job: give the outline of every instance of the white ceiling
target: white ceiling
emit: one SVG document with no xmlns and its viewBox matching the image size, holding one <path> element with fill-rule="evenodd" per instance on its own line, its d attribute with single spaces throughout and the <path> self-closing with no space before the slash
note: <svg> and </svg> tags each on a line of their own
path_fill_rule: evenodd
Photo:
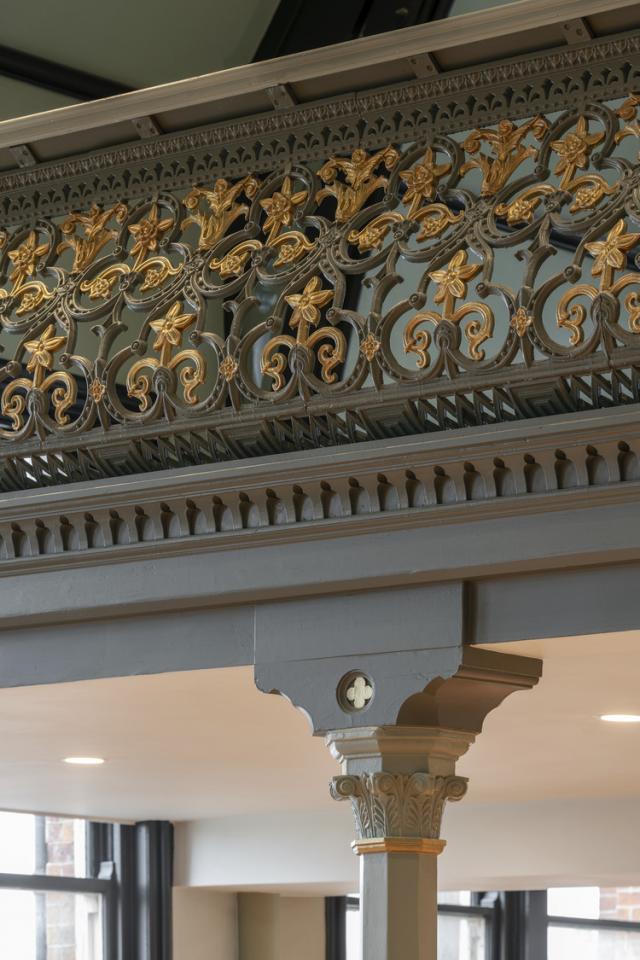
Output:
<svg viewBox="0 0 640 960">
<path fill-rule="evenodd" d="M 128 819 L 162 818 L 184 820 L 258 812 L 316 809 L 330 806 L 326 783 L 337 769 L 321 739 L 311 738 L 305 718 L 282 698 L 260 694 L 253 685 L 251 668 L 234 668 L 0 690 L 0 804 L 2 808 Z M 460 765 L 460 773 L 470 777 L 469 800 L 479 802 L 640 796 L 640 727 L 603 724 L 597 717 L 604 712 L 640 712 L 640 632 L 619 635 L 548 640 L 499 646 L 502 651 L 543 657 L 544 678 L 534 691 L 513 695 L 486 720 L 485 731 Z M 99 755 L 108 759 L 103 767 L 75 769 L 60 762 L 67 755 Z"/>
</svg>

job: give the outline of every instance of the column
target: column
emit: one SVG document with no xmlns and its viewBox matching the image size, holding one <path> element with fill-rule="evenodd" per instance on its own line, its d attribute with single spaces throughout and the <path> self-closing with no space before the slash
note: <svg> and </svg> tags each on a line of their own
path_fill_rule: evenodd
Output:
<svg viewBox="0 0 640 960">
<path fill-rule="evenodd" d="M 367 960 L 388 960 L 399 957 L 405 960 L 437 960 L 437 857 L 446 844 L 440 838 L 442 816 L 446 800 L 460 800 L 466 792 L 466 779 L 455 775 L 455 763 L 474 737 L 439 729 L 397 726 L 332 732 L 327 739 L 333 754 L 341 761 L 345 773 L 332 781 L 331 792 L 335 800 L 351 800 L 357 830 L 352 849 L 360 856 L 361 897 L 363 930 L 363 957 Z"/>
<path fill-rule="evenodd" d="M 539 661 L 469 649 L 458 672 L 452 677 L 431 682 L 426 689 L 407 700 L 399 710 L 397 725 L 359 726 L 332 731 L 325 737 L 330 750 L 342 765 L 342 775 L 333 779 L 330 792 L 335 800 L 351 800 L 357 833 L 352 846 L 360 861 L 363 960 L 437 960 L 437 858 L 446 845 L 440 834 L 446 801 L 461 801 L 467 790 L 467 780 L 456 774 L 456 761 L 467 751 L 481 730 L 486 714 L 512 692 L 533 687 L 541 673 Z M 350 677 L 345 699 L 356 713 L 365 711 L 375 689 L 372 676 Z"/>
</svg>

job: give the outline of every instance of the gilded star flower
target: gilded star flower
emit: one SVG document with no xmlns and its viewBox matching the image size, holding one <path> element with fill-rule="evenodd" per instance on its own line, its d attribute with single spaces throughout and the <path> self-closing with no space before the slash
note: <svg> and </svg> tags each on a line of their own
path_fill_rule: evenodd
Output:
<svg viewBox="0 0 640 960">
<path fill-rule="evenodd" d="M 96 404 L 102 400 L 106 392 L 106 386 L 103 381 L 94 378 L 89 385 L 89 395 Z"/>
<path fill-rule="evenodd" d="M 226 356 L 220 364 L 219 369 L 226 382 L 229 383 L 233 380 L 238 369 L 238 363 L 230 356 Z"/>
<path fill-rule="evenodd" d="M 25 347 L 31 356 L 27 364 L 27 371 L 36 374 L 41 369 L 51 369 L 53 362 L 53 355 L 66 341 L 66 336 L 52 336 L 55 332 L 55 324 L 49 324 L 45 329 L 37 340 L 33 340 L 25 342 Z"/>
<path fill-rule="evenodd" d="M 598 241 L 586 244 L 586 248 L 595 258 L 592 270 L 592 275 L 597 276 L 612 270 L 625 268 L 626 260 L 626 251 L 632 248 L 640 238 L 639 233 L 624 234 L 625 224 L 624 219 L 620 219 L 611 230 L 604 241 Z"/>
<path fill-rule="evenodd" d="M 604 132 L 588 134 L 588 119 L 582 115 L 578 120 L 575 130 L 568 133 L 565 138 L 551 143 L 551 149 L 561 157 L 555 169 L 555 174 L 563 174 L 561 186 L 566 187 L 572 179 L 577 168 L 586 168 L 592 148 L 604 139 Z"/>
<path fill-rule="evenodd" d="M 366 338 L 362 341 L 360 349 L 363 354 L 370 363 L 381 348 L 381 342 L 371 333 L 369 333 Z"/>
<path fill-rule="evenodd" d="M 24 277 L 31 276 L 36 272 L 36 261 L 48 252 L 50 244 L 46 243 L 39 245 L 37 243 L 37 236 L 35 231 L 31 231 L 23 242 L 15 249 L 9 252 L 8 256 L 12 263 L 14 268 L 10 275 L 10 280 L 19 283 Z"/>
<path fill-rule="evenodd" d="M 305 202 L 308 196 L 308 191 L 300 191 L 292 194 L 292 179 L 287 175 L 283 181 L 280 191 L 276 191 L 271 198 L 261 200 L 260 205 L 265 211 L 267 215 L 263 228 L 268 235 L 267 243 L 269 244 L 276 238 L 282 226 L 290 226 L 293 220 L 296 207 Z"/>
<path fill-rule="evenodd" d="M 170 309 L 165 317 L 150 322 L 150 327 L 158 334 L 153 344 L 153 349 L 158 352 L 167 353 L 167 359 L 170 354 L 171 348 L 180 345 L 182 332 L 193 322 L 195 315 L 182 313 L 180 303 L 176 302 Z"/>
<path fill-rule="evenodd" d="M 524 336 L 527 330 L 533 322 L 533 319 L 524 306 L 520 306 L 511 319 L 511 326 L 520 337 Z"/>
<path fill-rule="evenodd" d="M 320 318 L 320 308 L 333 299 L 333 290 L 321 290 L 321 277 L 315 276 L 309 280 L 301 294 L 290 295 L 284 298 L 294 310 L 289 322 L 291 327 L 295 328 L 301 321 L 313 325 L 317 324 Z"/>
<path fill-rule="evenodd" d="M 410 220 L 415 216 L 423 200 L 429 200 L 433 198 L 439 181 L 451 168 L 451 164 L 447 162 L 439 165 L 434 162 L 433 150 L 430 146 L 426 151 L 423 160 L 416 164 L 412 169 L 400 172 L 400 176 L 407 186 L 402 202 L 410 207 L 407 215 Z"/>
<path fill-rule="evenodd" d="M 136 241 L 130 251 L 131 255 L 136 258 L 136 264 L 140 263 L 145 259 L 148 252 L 157 250 L 159 238 L 174 224 L 172 218 L 158 219 L 158 206 L 154 202 L 147 217 L 135 224 L 130 225 L 128 229 Z"/>
<path fill-rule="evenodd" d="M 465 297 L 467 290 L 467 281 L 473 278 L 481 269 L 481 264 L 467 264 L 467 256 L 466 251 L 460 249 L 445 268 L 430 273 L 429 277 L 438 285 L 434 300 L 437 304 L 443 302 L 447 296 L 458 299 Z"/>
</svg>

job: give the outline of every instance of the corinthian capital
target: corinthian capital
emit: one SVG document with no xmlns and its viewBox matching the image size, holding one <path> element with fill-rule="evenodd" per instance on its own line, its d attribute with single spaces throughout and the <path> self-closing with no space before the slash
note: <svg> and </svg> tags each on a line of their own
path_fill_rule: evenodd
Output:
<svg viewBox="0 0 640 960">
<path fill-rule="evenodd" d="M 406 774 L 382 772 L 336 776 L 331 783 L 331 796 L 337 800 L 351 800 L 356 823 L 357 841 L 388 838 L 439 839 L 444 805 L 447 800 L 458 801 L 465 795 L 467 788 L 467 779 L 454 775 L 444 776 L 421 772 Z"/>
</svg>

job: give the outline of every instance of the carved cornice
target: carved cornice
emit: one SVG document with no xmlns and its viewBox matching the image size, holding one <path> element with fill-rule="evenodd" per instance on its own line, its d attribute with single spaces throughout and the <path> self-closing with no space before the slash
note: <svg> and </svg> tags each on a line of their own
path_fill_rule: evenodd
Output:
<svg viewBox="0 0 640 960">
<path fill-rule="evenodd" d="M 480 432 L 476 428 L 444 435 L 374 443 L 347 449 L 264 458 L 249 464 L 221 465 L 6 495 L 0 501 L 0 573 L 9 573 L 31 568 L 71 567 L 89 562 L 161 555 L 335 536 L 492 517 L 511 516 L 637 500 L 640 477 L 640 427 L 636 410 L 610 410 L 584 420 L 576 416 L 540 421 L 534 430 L 515 424 Z"/>
<path fill-rule="evenodd" d="M 637 58 L 640 51 L 640 33 L 634 32 L 448 73 L 441 76 L 348 95 L 285 111 L 228 121 L 208 127 L 97 151 L 88 155 L 41 164 L 31 169 L 0 174 L 4 222 L 12 223 L 65 213 L 69 206 L 94 192 L 103 202 L 147 196 L 159 190 L 187 188 L 199 176 L 241 176 L 249 172 L 272 169 L 275 155 L 283 162 L 294 163 L 325 158 L 342 144 L 348 150 L 361 143 L 371 149 L 395 137 L 389 125 L 395 123 L 408 133 L 426 135 L 432 128 L 452 132 L 504 117 L 523 117 L 535 111 L 562 109 L 588 97 L 597 101 L 622 95 L 638 69 Z M 600 75 L 597 66 L 605 64 L 607 69 Z M 528 90 L 517 89 L 519 84 L 527 82 Z"/>
<path fill-rule="evenodd" d="M 467 789 L 467 779 L 456 776 L 441 776 L 420 772 L 409 774 L 394 774 L 386 772 L 336 776 L 331 783 L 331 796 L 336 800 L 351 800 L 357 831 L 357 841 L 388 838 L 412 838 L 439 839 L 443 812 L 447 800 L 457 801 L 462 799 Z"/>
</svg>

